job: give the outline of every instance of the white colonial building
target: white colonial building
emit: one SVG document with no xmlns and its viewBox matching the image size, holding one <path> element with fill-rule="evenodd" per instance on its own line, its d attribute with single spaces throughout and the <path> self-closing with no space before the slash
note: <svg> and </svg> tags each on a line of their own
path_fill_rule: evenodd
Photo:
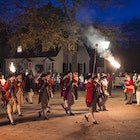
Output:
<svg viewBox="0 0 140 140">
<path fill-rule="evenodd" d="M 10 57 L 5 59 L 5 72 L 6 74 L 10 73 L 10 69 L 9 68 L 12 61 L 16 68 L 16 72 L 29 73 L 31 70 L 35 76 L 36 75 L 38 71 L 47 72 L 55 72 L 64 73 L 67 71 L 73 71 L 74 66 L 76 68 L 75 71 L 77 71 L 79 73 L 88 73 L 89 71 L 90 65 L 89 67 L 90 61 L 90 57 L 88 53 L 86 48 L 83 46 L 81 47 L 79 47 L 75 56 L 75 61 L 77 61 L 74 65 L 73 60 L 73 54 L 69 52 L 64 51 L 64 49 L 62 48 L 58 50 L 51 50 L 43 51 L 40 53 L 36 55 L 31 55 L 23 54 L 22 52 L 18 53 L 14 56 L 12 58 Z"/>
</svg>

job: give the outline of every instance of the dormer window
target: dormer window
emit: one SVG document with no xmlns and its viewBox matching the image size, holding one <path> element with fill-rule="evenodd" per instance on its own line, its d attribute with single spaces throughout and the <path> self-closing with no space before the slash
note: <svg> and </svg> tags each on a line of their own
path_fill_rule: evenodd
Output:
<svg viewBox="0 0 140 140">
<path fill-rule="evenodd" d="M 22 46 L 18 46 L 17 49 L 17 53 L 21 53 L 22 51 Z"/>
<path fill-rule="evenodd" d="M 50 49 L 49 45 L 48 47 L 46 42 L 42 42 L 42 52 L 46 52 Z"/>
</svg>

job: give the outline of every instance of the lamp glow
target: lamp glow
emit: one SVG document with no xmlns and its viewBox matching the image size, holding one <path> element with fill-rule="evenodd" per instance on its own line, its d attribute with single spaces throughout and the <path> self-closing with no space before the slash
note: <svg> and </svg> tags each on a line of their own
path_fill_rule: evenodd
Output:
<svg viewBox="0 0 140 140">
<path fill-rule="evenodd" d="M 110 44 L 110 41 L 103 41 L 102 40 L 101 45 L 103 49 L 108 49 Z"/>
<path fill-rule="evenodd" d="M 18 46 L 17 51 L 19 53 L 23 52 L 22 51 L 22 46 Z"/>
<path fill-rule="evenodd" d="M 16 69 L 13 63 L 12 61 L 9 68 L 12 73 L 15 73 L 16 71 Z"/>
</svg>

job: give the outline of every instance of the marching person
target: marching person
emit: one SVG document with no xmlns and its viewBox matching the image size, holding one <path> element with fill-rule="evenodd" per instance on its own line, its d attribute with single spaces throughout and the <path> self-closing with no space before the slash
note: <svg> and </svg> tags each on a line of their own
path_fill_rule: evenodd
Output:
<svg viewBox="0 0 140 140">
<path fill-rule="evenodd" d="M 40 89 L 42 85 L 43 81 L 43 79 L 41 79 L 45 76 L 41 73 L 38 73 L 36 79 L 35 77 L 35 82 L 37 93 L 39 94 L 38 103 L 39 104 L 41 102 L 40 97 L 41 93 L 40 95 Z"/>
<path fill-rule="evenodd" d="M 101 111 L 101 104 L 100 106 L 102 99 L 101 98 L 101 94 L 100 89 L 101 91 L 101 85 L 100 81 L 99 81 L 97 76 L 95 76 L 91 79 L 93 79 L 94 91 L 93 89 L 94 93 L 94 100 L 93 98 L 94 106 L 94 112 L 99 112 L 100 109 Z M 97 106 L 98 104 L 99 109 L 98 111 Z"/>
<path fill-rule="evenodd" d="M 97 99 L 97 103 L 99 108 L 98 111 L 101 111 L 102 109 L 102 103 L 103 93 L 102 89 L 101 78 L 100 80 L 101 76 L 100 73 L 98 73 L 96 79 L 95 77 L 94 81 L 96 84 L 94 85 L 96 85 Z"/>
<path fill-rule="evenodd" d="M 50 104 L 50 99 L 53 98 L 54 95 L 53 88 L 54 81 L 51 77 L 51 73 L 49 72 L 46 74 L 49 75 L 48 86 L 47 85 L 48 97 L 48 102 L 47 113 L 52 113 L 50 111 L 50 107 L 51 109 L 49 102 Z"/>
<path fill-rule="evenodd" d="M 34 78 L 32 73 L 28 74 L 28 75 L 25 82 L 25 91 L 26 91 L 28 95 L 28 99 L 27 97 L 29 103 L 32 104 L 33 104 L 33 97 L 35 89 L 35 83 Z"/>
<path fill-rule="evenodd" d="M 6 102 L 7 106 L 7 110 L 8 118 L 10 122 L 11 125 L 15 125 L 13 118 L 12 113 L 16 113 L 17 109 L 17 100 L 16 95 L 17 89 L 17 85 L 15 81 L 15 76 L 13 75 L 9 75 L 9 76 L 6 82 L 5 83 L 3 88 L 6 94 L 5 95 Z"/>
<path fill-rule="evenodd" d="M 107 92 L 108 86 L 108 82 L 106 78 L 107 78 L 107 75 L 104 73 L 103 72 L 100 78 L 101 84 L 101 93 L 102 91 L 101 95 L 102 93 L 101 106 L 103 111 L 107 111 L 106 107 L 106 103 L 108 99 L 109 95 L 108 90 Z"/>
<path fill-rule="evenodd" d="M 78 73 L 74 72 L 73 74 L 73 78 L 72 82 L 73 90 L 75 98 L 75 100 L 78 100 L 78 81 L 79 77 L 78 79 Z"/>
<path fill-rule="evenodd" d="M 91 117 L 93 124 L 97 124 L 97 122 L 94 117 L 94 113 L 95 107 L 94 109 L 95 105 L 95 99 L 94 101 L 95 96 L 94 93 L 95 95 L 94 91 L 95 91 L 94 87 L 95 89 L 93 82 L 92 75 L 89 75 L 85 78 L 87 79 L 87 83 L 85 84 L 86 96 L 86 104 L 89 109 L 89 112 L 84 116 L 87 122 L 89 121 L 89 115 Z"/>
<path fill-rule="evenodd" d="M 69 72 L 67 74 L 66 73 L 62 79 L 61 84 L 61 96 L 63 96 L 64 101 L 65 102 L 61 104 L 62 107 L 66 112 L 67 115 L 69 110 L 69 115 L 71 116 L 75 115 L 72 113 L 71 107 L 74 103 L 74 95 L 72 89 L 72 74 L 73 73 Z"/>
<path fill-rule="evenodd" d="M 41 74 L 38 80 L 36 82 L 37 91 L 39 95 L 39 97 L 38 97 L 38 104 L 40 104 L 41 103 L 42 91 L 41 89 L 44 83 L 45 78 L 46 74 Z M 42 109 L 41 109 L 41 111 L 38 112 L 39 115 L 39 119 L 41 117 Z M 41 107 L 42 108 L 42 107 Z"/>
<path fill-rule="evenodd" d="M 21 72 L 20 74 L 18 74 L 16 78 L 17 86 L 17 91 L 16 95 L 17 99 L 17 108 L 18 116 L 23 116 L 21 112 L 21 106 L 23 105 L 24 101 L 24 92 L 23 94 L 24 87 L 24 83 Z"/>
<path fill-rule="evenodd" d="M 42 77 L 42 84 L 40 90 L 40 98 L 42 109 L 39 113 L 39 117 L 41 117 L 41 113 L 43 113 L 44 120 L 48 120 L 49 119 L 47 115 L 47 111 L 49 103 L 49 98 L 50 94 L 49 96 L 50 92 L 50 73 L 45 74 L 47 75 L 43 74 Z"/>
</svg>

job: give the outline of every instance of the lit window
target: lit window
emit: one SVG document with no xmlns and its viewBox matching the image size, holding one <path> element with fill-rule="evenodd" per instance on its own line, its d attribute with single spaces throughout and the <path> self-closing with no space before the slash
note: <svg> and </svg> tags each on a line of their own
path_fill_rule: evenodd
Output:
<svg viewBox="0 0 140 140">
<path fill-rule="evenodd" d="M 17 51 L 19 53 L 23 52 L 22 51 L 22 46 L 18 46 Z"/>
</svg>

